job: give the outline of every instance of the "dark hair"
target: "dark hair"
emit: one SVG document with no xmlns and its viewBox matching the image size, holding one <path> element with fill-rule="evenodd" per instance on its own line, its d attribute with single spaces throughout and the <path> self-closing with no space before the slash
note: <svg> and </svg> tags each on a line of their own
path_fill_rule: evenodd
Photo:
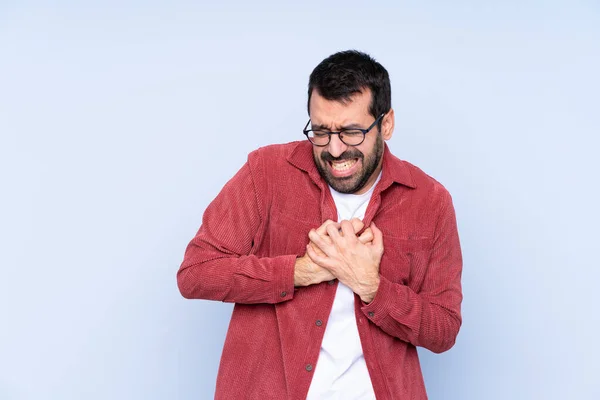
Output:
<svg viewBox="0 0 600 400">
<path fill-rule="evenodd" d="M 352 96 L 361 92 L 367 87 L 370 91 L 372 96 L 369 111 L 374 118 L 378 118 L 380 114 L 387 113 L 391 108 L 391 87 L 388 72 L 383 66 L 366 53 L 354 50 L 348 50 L 333 54 L 325 59 L 314 69 L 309 78 L 308 93 L 308 111 L 310 115 L 310 101 L 313 90 L 317 90 L 320 95 L 328 100 L 335 100 L 344 103 L 349 102 Z"/>
</svg>

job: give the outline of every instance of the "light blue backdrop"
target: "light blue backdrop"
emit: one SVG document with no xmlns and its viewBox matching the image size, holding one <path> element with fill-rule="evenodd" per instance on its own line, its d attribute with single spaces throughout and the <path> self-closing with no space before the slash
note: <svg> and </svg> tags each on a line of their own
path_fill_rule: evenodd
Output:
<svg viewBox="0 0 600 400">
<path fill-rule="evenodd" d="M 248 152 L 261 145 L 302 139 L 308 74 L 321 59 L 338 50 L 356 48 L 372 53 L 391 73 L 397 126 L 391 149 L 444 183 L 454 196 L 464 254 L 464 323 L 455 348 L 441 355 L 419 352 L 431 400 L 599 399 L 599 236 L 600 34 L 600 6 L 597 1 L 307 2 L 290 5 L 260 2 L 137 1 L 72 2 L 2 1 L 0 7 L 0 399 L 211 399 L 231 305 L 181 299 L 174 279 L 186 245 L 199 226 L 204 208 L 243 163 Z"/>
</svg>

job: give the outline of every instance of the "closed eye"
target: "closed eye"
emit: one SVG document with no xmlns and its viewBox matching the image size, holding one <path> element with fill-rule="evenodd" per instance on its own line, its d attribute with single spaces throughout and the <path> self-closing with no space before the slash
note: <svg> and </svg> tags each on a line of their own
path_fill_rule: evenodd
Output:
<svg viewBox="0 0 600 400">
<path fill-rule="evenodd" d="M 313 131 L 312 130 L 313 134 L 316 137 L 325 137 L 329 135 L 329 133 L 328 131 L 314 130 Z"/>
<path fill-rule="evenodd" d="M 347 129 L 349 130 L 345 130 L 341 131 L 342 134 L 346 136 L 352 136 L 359 135 L 363 135 L 363 131 L 356 129 Z"/>
</svg>

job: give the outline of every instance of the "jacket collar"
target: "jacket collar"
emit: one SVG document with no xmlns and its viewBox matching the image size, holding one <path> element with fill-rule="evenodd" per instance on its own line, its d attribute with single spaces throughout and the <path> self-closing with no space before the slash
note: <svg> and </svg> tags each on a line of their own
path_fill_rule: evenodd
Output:
<svg viewBox="0 0 600 400">
<path fill-rule="evenodd" d="M 389 149 L 387 143 L 384 143 L 384 149 L 382 175 L 379 185 L 384 189 L 388 187 L 394 182 L 411 188 L 417 188 L 409 169 L 405 162 L 394 156 Z M 314 162 L 312 148 L 312 144 L 307 140 L 298 142 L 287 156 L 287 160 L 295 167 L 307 172 L 316 183 L 323 182 Z"/>
</svg>

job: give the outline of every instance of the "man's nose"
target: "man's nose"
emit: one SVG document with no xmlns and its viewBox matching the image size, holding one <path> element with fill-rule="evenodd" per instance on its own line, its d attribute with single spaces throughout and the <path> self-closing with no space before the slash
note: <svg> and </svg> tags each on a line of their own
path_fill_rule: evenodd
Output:
<svg viewBox="0 0 600 400">
<path fill-rule="evenodd" d="M 331 155 L 336 158 L 340 156 L 343 152 L 347 150 L 348 146 L 341 141 L 338 134 L 334 134 L 330 136 L 330 141 L 328 145 L 328 150 Z"/>
</svg>

